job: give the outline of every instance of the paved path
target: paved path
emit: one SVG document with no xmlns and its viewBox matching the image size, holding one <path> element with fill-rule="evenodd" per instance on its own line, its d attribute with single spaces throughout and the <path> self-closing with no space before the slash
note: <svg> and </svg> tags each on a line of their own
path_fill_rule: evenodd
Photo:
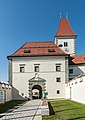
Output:
<svg viewBox="0 0 85 120">
<path fill-rule="evenodd" d="M 41 111 L 41 100 L 31 100 L 33 101 L 28 101 L 28 102 L 21 106 L 19 106 L 15 109 L 13 109 L 13 111 L 6 113 L 5 114 L 1 119 L 0 117 L 0 120 L 42 120 Z"/>
</svg>

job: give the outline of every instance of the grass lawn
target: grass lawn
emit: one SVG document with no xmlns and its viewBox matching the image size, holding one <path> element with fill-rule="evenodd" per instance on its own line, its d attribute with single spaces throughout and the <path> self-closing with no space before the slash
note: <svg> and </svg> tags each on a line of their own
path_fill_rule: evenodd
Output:
<svg viewBox="0 0 85 120">
<path fill-rule="evenodd" d="M 14 100 L 12 101 L 7 102 L 4 104 L 0 104 L 0 113 L 6 112 L 7 110 L 11 109 L 15 106 L 16 106 L 25 102 L 26 101 L 20 100 Z"/>
<path fill-rule="evenodd" d="M 75 102 L 68 100 L 51 100 L 49 101 L 50 115 L 48 116 L 43 116 L 43 120 L 85 120 L 85 105 Z"/>
</svg>

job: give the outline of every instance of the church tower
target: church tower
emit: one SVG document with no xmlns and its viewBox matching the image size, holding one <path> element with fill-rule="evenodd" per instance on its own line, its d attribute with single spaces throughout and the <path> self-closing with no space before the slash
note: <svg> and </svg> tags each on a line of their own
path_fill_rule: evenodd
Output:
<svg viewBox="0 0 85 120">
<path fill-rule="evenodd" d="M 58 32 L 57 32 L 55 37 L 54 40 L 55 44 L 63 50 L 67 52 L 71 55 L 75 55 L 75 50 L 76 52 L 75 47 L 75 41 L 77 36 L 73 31 L 68 20 L 68 18 L 61 18 L 60 21 L 58 28 Z"/>
</svg>

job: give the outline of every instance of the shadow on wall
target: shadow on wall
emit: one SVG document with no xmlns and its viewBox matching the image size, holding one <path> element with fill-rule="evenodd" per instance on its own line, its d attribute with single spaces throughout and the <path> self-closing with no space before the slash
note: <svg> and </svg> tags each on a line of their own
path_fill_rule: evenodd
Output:
<svg viewBox="0 0 85 120">
<path fill-rule="evenodd" d="M 74 67 L 74 69 L 73 69 L 73 74 L 68 75 L 70 76 L 70 78 L 72 78 L 72 79 L 80 75 L 80 74 L 84 74 L 84 71 L 79 68 L 79 67 L 76 66 L 76 67 Z M 71 69 L 71 68 L 70 68 Z M 76 68 L 76 69 L 75 69 Z"/>
<path fill-rule="evenodd" d="M 12 99 L 15 100 L 28 100 L 28 98 L 22 94 L 23 95 L 20 95 L 18 90 L 14 87 L 12 87 Z"/>
</svg>

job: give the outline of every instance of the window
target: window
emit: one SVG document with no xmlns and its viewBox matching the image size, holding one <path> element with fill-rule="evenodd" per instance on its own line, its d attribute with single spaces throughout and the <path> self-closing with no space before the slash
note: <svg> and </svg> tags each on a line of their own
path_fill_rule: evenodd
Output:
<svg viewBox="0 0 85 120">
<path fill-rule="evenodd" d="M 66 42 L 64 42 L 64 47 L 67 47 L 68 45 L 68 43 Z"/>
<path fill-rule="evenodd" d="M 26 50 L 25 48 L 24 53 L 30 53 L 31 51 L 27 49 Z"/>
<path fill-rule="evenodd" d="M 60 94 L 60 90 L 57 90 L 57 94 Z"/>
<path fill-rule="evenodd" d="M 53 49 L 48 49 L 48 52 L 55 52 L 55 50 Z"/>
<path fill-rule="evenodd" d="M 69 49 L 68 48 L 64 48 L 65 51 L 68 52 L 69 52 Z"/>
<path fill-rule="evenodd" d="M 39 66 L 34 66 L 34 70 L 35 72 L 39 72 Z"/>
<path fill-rule="evenodd" d="M 21 93 L 22 96 L 24 96 L 24 93 Z"/>
<path fill-rule="evenodd" d="M 77 82 L 74 83 L 77 84 Z"/>
<path fill-rule="evenodd" d="M 25 72 L 25 68 L 24 67 L 20 67 L 20 72 Z"/>
<path fill-rule="evenodd" d="M 57 46 L 59 47 L 63 47 L 63 45 L 61 44 L 59 45 Z"/>
<path fill-rule="evenodd" d="M 56 71 L 59 72 L 61 71 L 61 66 L 60 65 L 56 65 Z"/>
<path fill-rule="evenodd" d="M 61 78 L 59 76 L 57 79 L 56 77 L 56 82 L 61 82 Z"/>
<path fill-rule="evenodd" d="M 69 69 L 69 73 L 72 74 L 73 74 L 73 69 Z"/>
<path fill-rule="evenodd" d="M 23 72 L 21 73 L 25 72 L 25 64 L 19 64 L 20 68 L 20 72 Z"/>
</svg>

